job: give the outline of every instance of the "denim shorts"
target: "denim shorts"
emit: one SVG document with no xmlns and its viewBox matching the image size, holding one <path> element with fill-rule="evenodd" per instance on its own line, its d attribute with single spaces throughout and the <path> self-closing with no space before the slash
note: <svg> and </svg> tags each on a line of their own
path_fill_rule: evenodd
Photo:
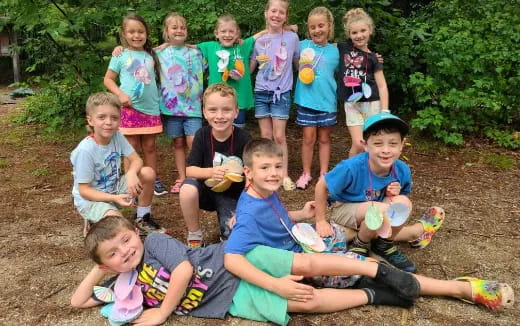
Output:
<svg viewBox="0 0 520 326">
<path fill-rule="evenodd" d="M 221 238 L 227 240 L 231 231 L 228 224 L 230 218 L 234 216 L 236 211 L 237 199 L 232 198 L 227 196 L 223 193 L 219 193 L 212 191 L 206 186 L 205 186 L 201 180 L 193 178 L 186 178 L 182 184 L 189 184 L 197 188 L 199 196 L 199 208 L 208 211 L 216 211 L 219 220 L 220 232 Z"/>
<path fill-rule="evenodd" d="M 246 117 L 247 113 L 245 109 L 240 109 L 237 117 L 234 121 L 233 125 L 240 128 L 244 128 L 246 124 Z"/>
<path fill-rule="evenodd" d="M 268 117 L 277 119 L 281 120 L 285 120 L 289 119 L 289 112 L 291 105 L 291 90 L 280 94 L 280 98 L 275 100 L 274 91 L 255 91 L 255 118 L 264 118 Z"/>
<path fill-rule="evenodd" d="M 162 115 L 163 125 L 166 135 L 171 138 L 177 138 L 185 136 L 194 136 L 197 130 L 202 127 L 202 118 L 194 117 L 186 117 L 174 116 Z"/>
<path fill-rule="evenodd" d="M 296 124 L 307 127 L 322 127 L 331 126 L 336 124 L 336 112 L 326 112 L 320 111 L 297 105 L 297 115 Z"/>
</svg>

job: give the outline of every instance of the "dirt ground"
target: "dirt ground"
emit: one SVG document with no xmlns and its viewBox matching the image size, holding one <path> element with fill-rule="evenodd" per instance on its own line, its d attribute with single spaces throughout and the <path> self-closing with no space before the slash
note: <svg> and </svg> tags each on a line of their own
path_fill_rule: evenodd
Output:
<svg viewBox="0 0 520 326">
<path fill-rule="evenodd" d="M 96 309 L 77 310 L 69 307 L 69 298 L 75 287 L 92 266 L 82 248 L 82 220 L 73 207 L 71 196 L 72 177 L 69 154 L 83 135 L 67 133 L 54 138 L 43 134 L 38 126 L 22 126 L 12 123 L 12 117 L 20 112 L 19 99 L 13 104 L 0 104 L 0 271 L 0 325 L 109 325 Z M 520 286 L 518 275 L 520 268 L 520 204 L 518 186 L 520 179 L 520 153 L 503 150 L 476 140 L 462 148 L 449 148 L 425 141 L 416 136 L 411 139 L 403 154 L 412 168 L 414 181 L 412 200 L 414 204 L 413 216 L 418 217 L 428 206 L 437 205 L 445 207 L 447 219 L 431 245 L 423 250 L 414 250 L 403 244 L 402 249 L 414 260 L 421 274 L 444 279 L 465 275 L 489 278 L 509 282 L 518 293 Z M 512 309 L 502 313 L 492 313 L 482 308 L 451 299 L 423 297 L 410 309 L 368 306 L 331 314 L 294 315 L 290 325 L 500 325 L 520 325 L 520 311 L 517 303 Z M 154 214 L 161 223 L 173 230 L 175 236 L 183 240 L 186 234 L 176 194 L 154 199 Z M 225 321 L 172 316 L 165 325 L 262 325 L 258 323 L 228 317 Z M 288 126 L 291 175 L 295 180 L 301 171 L 300 158 L 300 129 L 292 123 Z M 161 139 L 159 143 L 160 176 L 169 186 L 175 178 L 173 159 L 167 140 Z M 341 124 L 333 129 L 331 166 L 346 156 L 349 139 L 345 127 Z M 303 203 L 313 198 L 313 187 L 305 191 L 281 192 L 282 198 L 290 209 L 300 208 Z M 216 218 L 213 214 L 203 214 L 203 224 L 207 239 L 214 242 L 218 240 Z M 10 91 L 6 88 L 0 87 L 0 99 Z M 252 121 L 248 128 L 257 130 Z M 314 176 L 319 172 L 314 165 Z"/>
</svg>

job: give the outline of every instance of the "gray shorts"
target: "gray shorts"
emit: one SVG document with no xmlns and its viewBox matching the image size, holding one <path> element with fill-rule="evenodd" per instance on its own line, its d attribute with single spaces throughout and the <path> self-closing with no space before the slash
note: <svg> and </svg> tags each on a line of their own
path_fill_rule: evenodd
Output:
<svg viewBox="0 0 520 326">
<path fill-rule="evenodd" d="M 114 210 L 118 211 L 121 207 L 113 202 L 89 201 L 85 200 L 86 204 L 82 205 L 82 209 L 78 209 L 79 214 L 86 220 L 90 222 L 95 223 L 101 220 L 105 216 L 106 212 L 110 210 Z M 125 176 L 123 175 L 120 179 L 118 183 L 118 188 L 116 194 L 124 194 L 128 193 Z"/>
</svg>

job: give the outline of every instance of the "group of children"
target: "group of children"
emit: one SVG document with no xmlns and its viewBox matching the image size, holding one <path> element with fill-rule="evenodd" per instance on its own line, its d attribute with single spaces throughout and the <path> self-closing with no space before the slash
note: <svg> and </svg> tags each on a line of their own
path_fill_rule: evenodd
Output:
<svg viewBox="0 0 520 326">
<path fill-rule="evenodd" d="M 333 24 L 331 11 L 322 7 L 312 9 L 308 19 L 310 40 L 298 41 L 297 34 L 286 29 L 288 1 L 269 0 L 265 10 L 266 30 L 237 44 L 240 33 L 236 21 L 230 16 L 220 16 L 215 31 L 218 42 L 203 42 L 195 49 L 186 46 L 187 29 L 185 18 L 174 13 L 166 16 L 163 35 L 168 44 L 155 51 L 151 48 L 146 23 L 137 14 L 125 17 L 121 31 L 124 52 L 112 58 L 104 83 L 112 93 L 98 93 L 91 96 L 86 105 L 87 122 L 92 133 L 81 142 L 71 155 L 74 171 L 74 198 L 77 209 L 87 223 L 85 243 L 91 257 L 96 264 L 72 295 L 71 305 L 84 308 L 104 303 L 92 290 L 108 275 L 135 271 L 146 309 L 132 322 L 138 325 L 159 325 L 172 314 L 222 319 L 226 314 L 284 325 L 290 320 L 286 312 L 331 312 L 368 304 L 378 304 L 410 307 L 419 295 L 444 295 L 483 305 L 493 310 L 511 307 L 514 300 L 513 290 L 507 284 L 467 277 L 446 281 L 415 275 L 416 266 L 399 251 L 396 242 L 409 242 L 413 247 L 425 248 L 444 220 L 444 210 L 433 206 L 414 225 L 404 226 L 413 206 L 406 196 L 412 190 L 410 168 L 399 159 L 409 127 L 404 121 L 388 112 L 388 94 L 380 63 L 367 47 L 374 24 L 362 9 L 355 9 L 345 14 L 344 27 L 352 42 L 335 46 L 327 42 L 332 38 Z M 151 217 L 151 202 L 155 188 L 161 188 L 156 175 L 155 136 L 163 129 L 173 141 L 179 178 L 172 187 L 172 192 L 179 192 L 180 207 L 188 230 L 187 246 L 168 235 Z M 296 184 L 304 190 L 309 184 L 314 141 L 319 140 L 320 176 L 315 189 L 315 199 L 298 211 L 287 211 L 277 195 L 278 188 L 293 189 L 287 173 L 287 147 L 285 129 L 291 103 L 293 63 L 299 70 L 294 99 L 298 106 L 297 123 L 303 126 L 302 157 L 303 173 Z M 340 74 L 339 97 L 344 100 L 348 126 L 352 140 L 351 156 L 329 171 L 330 126 L 336 123 L 336 74 Z M 294 234 L 300 222 L 314 217 L 316 231 L 327 243 L 326 253 L 303 253 L 310 250 Z M 199 217 L 199 209 L 217 211 L 222 242 L 205 247 Z M 246 110 L 254 105 L 263 139 L 254 141 L 244 128 Z M 122 217 L 119 207 L 137 206 L 135 224 Z M 400 224 L 389 224 L 389 211 L 398 207 L 405 211 Z M 202 92 L 202 70 L 206 60 L 209 72 L 209 86 Z M 253 92 L 249 73 L 258 68 Z M 376 264 L 369 256 L 369 250 L 384 260 Z M 135 150 L 143 150 L 144 162 L 140 159 Z M 148 234 L 143 246 L 139 235 Z M 374 217 L 382 222 L 374 228 Z M 185 146 L 191 150 L 186 161 Z M 209 125 L 202 127 L 202 116 Z M 155 83 L 160 74 L 160 89 Z"/>
</svg>

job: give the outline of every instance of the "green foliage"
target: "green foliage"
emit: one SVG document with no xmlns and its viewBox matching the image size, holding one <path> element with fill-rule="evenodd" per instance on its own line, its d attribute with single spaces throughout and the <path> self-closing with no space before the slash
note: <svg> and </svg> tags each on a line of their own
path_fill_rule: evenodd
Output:
<svg viewBox="0 0 520 326">
<path fill-rule="evenodd" d="M 510 130 L 500 130 L 492 128 L 485 129 L 485 135 L 489 138 L 493 140 L 498 144 L 503 147 L 513 149 L 520 149 L 520 132 L 514 132 Z"/>
<path fill-rule="evenodd" d="M 408 1 L 368 0 L 299 0 L 291 2 L 289 23 L 298 25 L 300 38 L 307 38 L 306 23 L 308 12 L 316 6 L 328 6 L 335 16 L 335 42 L 346 41 L 341 19 L 348 9 L 363 7 L 374 19 L 376 32 L 370 44 L 371 50 L 383 54 L 385 61 L 385 75 L 390 93 L 390 107 L 395 112 L 413 117 L 413 127 L 448 144 L 460 145 L 467 134 L 482 134 L 492 139 L 502 146 L 515 149 L 519 148 L 518 131 L 520 116 L 518 91 L 520 87 L 519 52 L 520 0 L 509 1 L 423 0 Z M 175 10 L 187 18 L 189 31 L 188 42 L 195 43 L 214 39 L 213 32 L 218 15 L 232 13 L 239 23 L 244 38 L 254 34 L 265 27 L 263 11 L 267 0 L 196 0 L 173 3 L 165 0 L 2 0 L 0 4 L 0 16 L 8 16 L 10 21 L 0 20 L 0 30 L 5 23 L 11 24 L 20 36 L 20 46 L 12 49 L 21 52 L 22 65 L 32 76 L 26 82 L 39 85 L 42 92 L 27 101 L 26 115 L 20 121 L 46 123 L 49 130 L 81 126 L 84 120 L 84 102 L 88 95 L 103 88 L 102 79 L 109 61 L 112 48 L 119 43 L 119 31 L 122 17 L 131 12 L 142 15 L 150 27 L 150 37 L 154 46 L 162 43 L 162 22 L 167 13 Z"/>
<path fill-rule="evenodd" d="M 498 142 L 503 147 L 518 148 L 518 142 L 514 141 L 511 131 L 499 131 L 510 126 L 520 126 L 520 99 L 517 92 L 520 87 L 520 75 L 518 70 L 520 33 L 517 32 L 520 25 L 520 7 L 518 2 L 486 1 L 469 2 L 462 0 L 438 0 L 420 12 L 410 21 L 409 30 L 425 30 L 421 42 L 414 43 L 411 47 L 421 66 L 413 67 L 417 72 L 411 73 L 409 79 L 401 82 L 403 88 L 408 89 L 413 96 L 408 96 L 405 102 L 408 106 L 417 110 L 417 116 L 412 123 L 413 127 L 420 129 L 449 144 L 462 144 L 463 135 L 483 133 Z"/>
<path fill-rule="evenodd" d="M 28 98 L 23 103 L 25 110 L 25 114 L 19 118 L 19 122 L 28 123 L 46 123 L 46 131 L 55 131 L 59 129 L 77 129 L 84 125 L 84 118 L 85 114 L 84 109 L 86 100 L 91 93 L 100 90 L 99 83 L 97 89 L 94 87 L 89 87 L 84 83 L 79 83 L 74 79 L 66 79 L 59 82 L 50 84 L 37 95 Z"/>
</svg>

